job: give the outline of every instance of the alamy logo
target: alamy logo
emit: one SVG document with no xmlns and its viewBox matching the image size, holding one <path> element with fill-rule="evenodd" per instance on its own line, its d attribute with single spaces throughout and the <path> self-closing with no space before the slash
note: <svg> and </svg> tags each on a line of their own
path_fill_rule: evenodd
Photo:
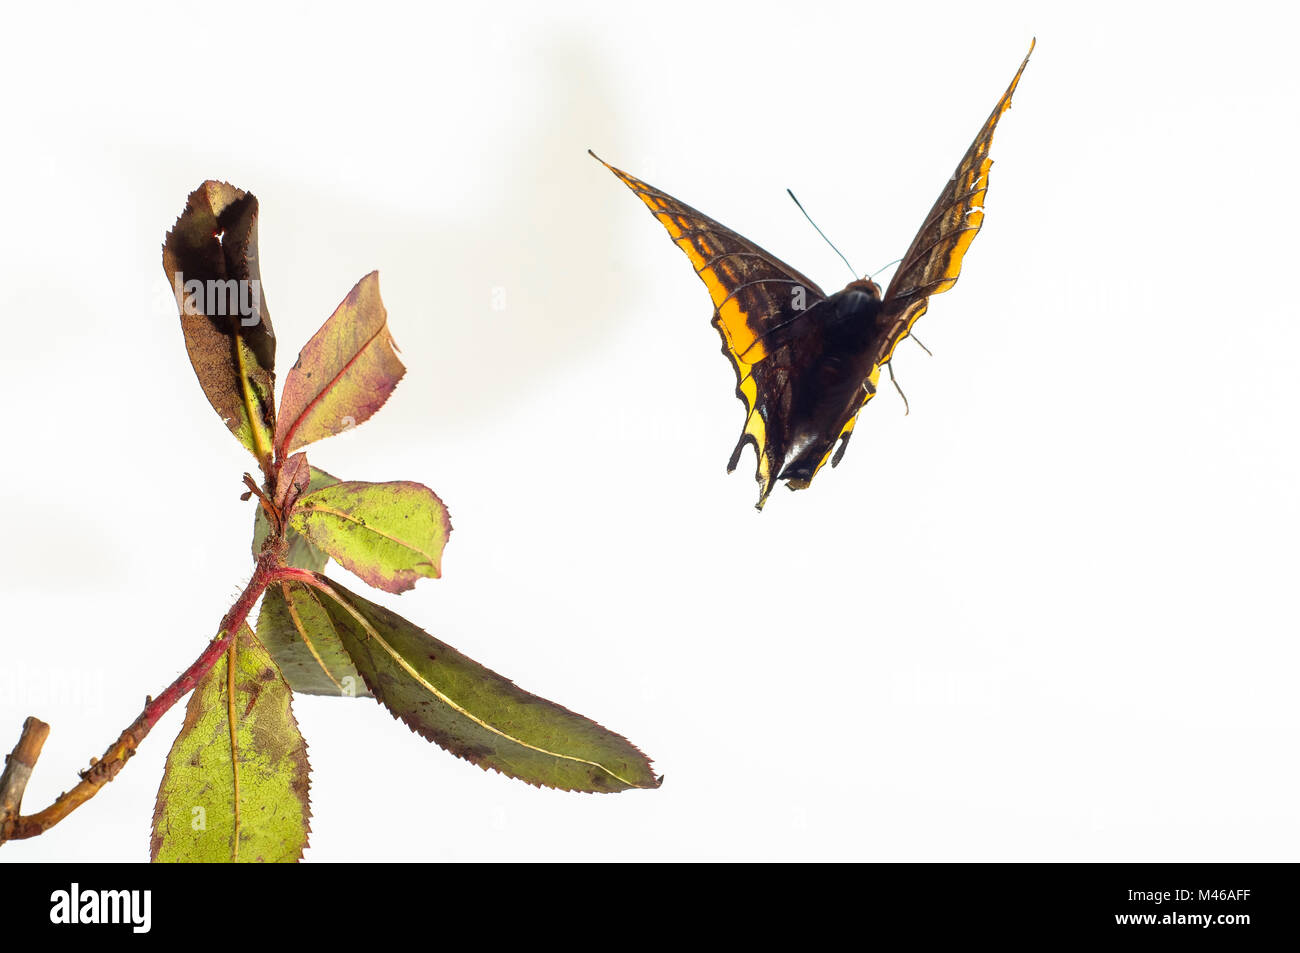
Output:
<svg viewBox="0 0 1300 953">
<path fill-rule="evenodd" d="M 69 890 L 56 890 L 51 895 L 50 922 L 56 924 L 130 924 L 134 933 L 148 933 L 151 926 L 151 890 L 82 890 L 75 881 Z"/>
<path fill-rule="evenodd" d="M 258 325 L 261 319 L 260 280 L 212 279 L 205 281 L 198 279 L 186 280 L 181 272 L 173 274 L 173 290 L 184 316 L 238 316 L 243 327 Z"/>
</svg>

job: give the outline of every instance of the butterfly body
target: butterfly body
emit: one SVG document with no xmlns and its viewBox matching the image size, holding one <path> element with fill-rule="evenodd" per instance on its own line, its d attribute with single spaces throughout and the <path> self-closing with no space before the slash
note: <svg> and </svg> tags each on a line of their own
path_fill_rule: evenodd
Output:
<svg viewBox="0 0 1300 953">
<path fill-rule="evenodd" d="M 925 312 L 930 297 L 955 285 L 964 255 L 982 223 L 991 160 L 987 155 L 996 123 L 1007 108 L 1028 60 L 1027 56 L 920 227 L 886 291 L 869 278 L 859 279 L 830 296 L 793 268 L 740 235 L 671 196 L 604 162 L 647 206 L 690 260 L 715 304 L 713 322 L 737 378 L 736 394 L 747 407 L 747 419 L 727 469 L 734 470 L 746 444 L 756 448 L 760 510 L 777 480 L 784 480 L 791 489 L 805 489 L 825 463 L 839 464 L 862 407 L 875 395 L 881 370 L 890 363 L 895 349 Z"/>
<path fill-rule="evenodd" d="M 880 288 L 868 280 L 854 283 L 815 304 L 790 323 L 762 337 L 770 355 L 751 370 L 758 384 L 755 412 L 766 420 L 766 440 L 761 450 L 773 480 L 784 480 L 793 488 L 806 488 L 868 396 L 874 394 L 879 375 L 876 354 L 882 319 Z M 737 465 L 741 449 L 749 442 L 743 435 L 729 464 L 729 471 Z"/>
</svg>

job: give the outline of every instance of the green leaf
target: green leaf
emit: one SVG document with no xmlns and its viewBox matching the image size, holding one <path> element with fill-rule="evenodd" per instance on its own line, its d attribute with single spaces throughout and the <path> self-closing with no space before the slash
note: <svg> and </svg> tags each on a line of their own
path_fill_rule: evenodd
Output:
<svg viewBox="0 0 1300 953">
<path fill-rule="evenodd" d="M 292 713 L 290 689 L 247 624 L 240 629 L 235 670 L 236 747 L 233 760 L 227 704 L 227 654 L 200 680 L 188 704 L 183 726 L 169 753 L 154 812 L 150 859 L 157 862 L 288 862 L 300 860 L 309 835 L 309 769 L 306 746 Z M 238 824 L 236 820 L 236 782 L 238 786 Z"/>
<path fill-rule="evenodd" d="M 370 418 L 386 401 L 405 372 L 387 326 L 387 313 L 379 294 L 377 271 L 361 279 L 301 351 L 298 359 L 286 377 L 275 444 L 282 457 L 307 444 L 350 429 Z"/>
<path fill-rule="evenodd" d="M 294 692 L 318 695 L 370 697 L 370 693 L 353 664 L 329 615 L 320 602 L 327 598 L 304 584 L 290 581 L 272 584 L 265 592 L 258 627 L 259 636 Z"/>
<path fill-rule="evenodd" d="M 326 553 L 372 586 L 396 593 L 412 588 L 419 577 L 439 578 L 442 552 L 452 527 L 446 509 L 440 499 L 424 485 L 406 481 L 379 483 L 344 481 L 302 495 L 289 517 L 289 524 Z"/>
<path fill-rule="evenodd" d="M 275 338 L 262 294 L 257 242 L 258 203 L 256 197 L 224 182 L 206 181 L 188 197 L 186 207 L 165 240 L 162 263 L 168 280 L 176 295 L 187 352 L 205 394 L 226 425 L 266 468 L 271 458 L 275 422 L 274 395 Z"/>
<path fill-rule="evenodd" d="M 288 549 L 286 565 L 314 572 L 322 572 L 330 557 L 289 525 L 284 531 Z M 271 529 L 271 524 L 262 507 L 258 506 L 255 513 L 251 554 L 257 558 Z M 340 482 L 337 478 L 311 465 L 307 492 Z"/>
<path fill-rule="evenodd" d="M 396 614 L 320 577 L 316 586 L 328 597 L 321 600 L 353 661 L 377 699 L 410 728 L 459 757 L 538 786 L 589 792 L 615 792 L 633 788 L 656 788 L 659 784 L 645 755 L 624 738 L 567 709 L 518 688 L 513 682 L 478 664 Z"/>
</svg>

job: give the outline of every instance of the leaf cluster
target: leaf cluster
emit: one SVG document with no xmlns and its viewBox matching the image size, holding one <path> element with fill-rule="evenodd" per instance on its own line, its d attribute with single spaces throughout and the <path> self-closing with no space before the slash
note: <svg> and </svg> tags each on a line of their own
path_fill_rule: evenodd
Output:
<svg viewBox="0 0 1300 953">
<path fill-rule="evenodd" d="M 258 200 L 249 192 L 211 180 L 194 191 L 164 244 L 163 265 L 176 296 L 185 346 L 204 394 L 227 428 L 255 458 L 262 480 L 245 475 L 246 498 L 258 500 L 253 534 L 254 584 L 265 587 L 256 626 L 240 623 L 226 655 L 202 677 L 188 704 L 184 724 L 169 754 L 156 804 L 150 853 L 154 860 L 282 861 L 300 859 L 310 832 L 308 751 L 292 711 L 293 693 L 375 699 L 413 730 L 457 756 L 537 786 L 591 793 L 659 786 L 649 760 L 630 742 L 591 720 L 526 691 L 435 638 L 408 620 L 323 575 L 330 559 L 372 587 L 397 595 L 442 574 L 443 554 L 452 528 L 447 507 L 429 487 L 405 480 L 377 483 L 339 479 L 309 463 L 305 447 L 364 423 L 384 405 L 406 372 L 392 338 L 376 272 L 359 280 L 297 356 L 275 401 L 275 336 L 262 292 L 257 240 Z"/>
</svg>

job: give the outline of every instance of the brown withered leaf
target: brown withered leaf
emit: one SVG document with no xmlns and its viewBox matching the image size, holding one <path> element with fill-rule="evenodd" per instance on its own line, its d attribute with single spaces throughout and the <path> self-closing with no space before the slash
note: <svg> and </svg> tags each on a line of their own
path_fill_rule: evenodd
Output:
<svg viewBox="0 0 1300 953">
<path fill-rule="evenodd" d="M 229 184 L 210 180 L 190 194 L 183 212 L 166 238 L 163 250 L 163 268 L 176 296 L 187 352 L 205 394 L 225 424 L 265 467 L 271 456 L 275 421 L 274 400 L 275 337 L 262 294 L 257 239 L 258 202 L 255 196 Z"/>
</svg>

